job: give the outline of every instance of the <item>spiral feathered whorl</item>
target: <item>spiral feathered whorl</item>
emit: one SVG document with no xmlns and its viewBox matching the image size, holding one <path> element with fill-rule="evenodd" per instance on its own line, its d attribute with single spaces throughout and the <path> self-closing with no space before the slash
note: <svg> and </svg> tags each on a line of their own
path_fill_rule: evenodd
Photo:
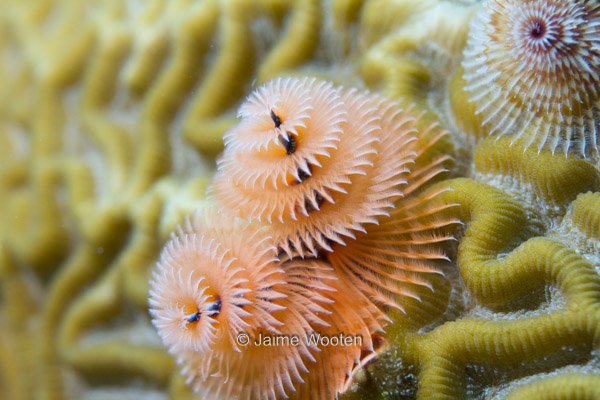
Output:
<svg viewBox="0 0 600 400">
<path fill-rule="evenodd" d="M 279 396 L 285 391 L 284 387 L 273 384 L 287 374 L 296 377 L 299 371 L 305 370 L 300 348 L 285 348 L 289 353 L 281 365 L 270 367 L 266 364 L 260 369 L 261 379 L 254 381 L 245 380 L 243 376 L 228 380 L 229 376 L 245 373 L 241 370 L 230 367 L 235 360 L 245 360 L 248 355 L 240 345 L 237 336 L 244 332 L 252 333 L 261 331 L 279 334 L 286 325 L 310 327 L 306 319 L 311 313 L 285 314 L 286 318 L 281 320 L 273 316 L 274 312 L 285 309 L 286 305 L 280 304 L 287 295 L 273 288 L 282 282 L 283 271 L 276 263 L 274 248 L 267 244 L 269 237 L 246 222 L 237 221 L 224 217 L 217 221 L 210 217 L 202 216 L 187 222 L 184 228 L 180 229 L 164 249 L 152 279 L 149 300 L 153 322 L 164 343 L 186 371 L 192 371 L 198 387 L 213 388 L 205 393 L 207 398 L 216 398 L 221 390 L 230 391 L 234 385 L 244 385 L 244 392 L 255 393 L 264 389 L 265 380 L 271 383 L 270 389 Z M 247 395 L 240 392 L 236 394 L 242 398 Z M 291 382 L 287 387 L 292 390 Z"/>
<path fill-rule="evenodd" d="M 239 399 L 275 399 L 289 396 L 295 392 L 317 399 L 331 399 L 345 387 L 354 370 L 374 354 L 373 333 L 381 330 L 386 321 L 384 315 L 361 295 L 356 296 L 334 276 L 331 266 L 315 260 L 280 263 L 274 257 L 275 249 L 267 244 L 270 239 L 264 231 L 240 220 L 201 216 L 187 222 L 165 247 L 151 281 L 150 303 L 153 322 L 164 343 L 182 366 L 182 372 L 198 394 L 207 399 L 234 398 Z M 306 339 L 312 332 L 329 337 L 343 333 L 347 336 L 360 337 L 360 341 L 344 346 L 330 346 Z M 280 338 L 283 342 L 269 345 L 265 338 Z M 284 342 L 296 336 L 297 343 Z"/>
<path fill-rule="evenodd" d="M 414 139 L 414 118 L 401 110 L 397 104 L 374 95 L 335 87 L 330 83 L 309 78 L 304 79 L 286 78 L 272 81 L 257 90 L 240 109 L 239 115 L 243 120 L 225 136 L 226 149 L 219 163 L 219 171 L 211 188 L 211 192 L 221 204 L 247 218 L 272 221 L 275 243 L 290 256 L 316 254 L 319 249 L 329 249 L 332 242 L 344 243 L 344 237 L 353 237 L 355 232 L 364 230 L 363 224 L 376 222 L 378 216 L 384 215 L 402 193 L 403 178 L 414 155 L 411 143 Z"/>
<path fill-rule="evenodd" d="M 193 220 L 188 220 L 184 228 L 179 228 L 178 232 L 163 250 L 152 279 L 149 300 L 153 322 L 167 347 L 174 353 L 182 351 L 205 352 L 217 344 L 225 346 L 237 332 L 245 330 L 249 325 L 246 320 L 250 315 L 247 309 L 253 302 L 249 296 L 255 296 L 251 291 L 248 272 L 244 267 L 243 261 L 263 266 L 262 273 L 268 282 L 279 271 L 275 268 L 267 268 L 273 257 L 267 246 L 256 245 L 245 254 L 245 258 L 241 261 L 231 252 L 232 240 L 240 240 L 232 234 L 229 239 L 223 229 L 215 226 L 210 218 L 195 216 Z M 278 295 L 269 290 L 266 297 L 274 298 Z"/>
<path fill-rule="evenodd" d="M 467 91 L 471 94 L 470 99 L 477 104 L 477 112 L 482 114 L 484 127 L 488 134 L 511 134 L 525 138 L 540 149 L 545 146 L 552 150 L 588 157 L 597 157 L 600 124 L 600 2 L 593 0 L 570 1 L 562 0 L 489 0 L 473 20 L 463 63 Z"/>
<path fill-rule="evenodd" d="M 319 315 L 327 316 L 327 311 L 320 305 L 330 301 L 320 293 L 330 290 L 325 283 L 331 277 L 323 276 L 323 271 L 307 268 L 303 271 L 312 278 L 301 277 L 301 284 L 288 282 L 276 285 L 273 289 L 279 293 L 280 297 L 276 302 L 276 307 L 270 311 L 272 317 L 282 322 L 275 331 L 257 323 L 250 318 L 248 327 L 237 338 L 237 351 L 233 348 L 220 352 L 184 352 L 178 355 L 178 360 L 183 366 L 182 372 L 197 393 L 208 399 L 235 398 L 240 400 L 245 399 L 272 399 L 287 398 L 301 386 L 311 386 L 311 376 L 308 371 L 315 372 L 312 365 L 319 350 L 317 345 L 304 340 L 305 334 L 318 327 L 327 325 Z M 297 343 L 289 342 L 293 336 L 299 337 Z"/>
</svg>

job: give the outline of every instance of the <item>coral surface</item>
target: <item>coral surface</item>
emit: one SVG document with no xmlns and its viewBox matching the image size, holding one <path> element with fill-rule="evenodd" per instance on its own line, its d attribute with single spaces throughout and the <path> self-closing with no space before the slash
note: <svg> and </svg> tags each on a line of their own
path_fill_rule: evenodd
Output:
<svg viewBox="0 0 600 400">
<path fill-rule="evenodd" d="M 597 398 L 600 385 L 600 174 L 598 170 L 598 1 L 563 1 L 570 7 L 547 6 L 543 15 L 522 13 L 521 20 L 538 15 L 540 22 L 584 28 L 584 34 L 569 36 L 569 48 L 585 48 L 592 62 L 580 56 L 571 68 L 560 65 L 560 82 L 568 87 L 571 109 L 562 119 L 527 99 L 543 99 L 553 93 L 531 94 L 521 84 L 510 87 L 520 91 L 516 101 L 501 102 L 500 110 L 533 118 L 533 127 L 519 120 L 500 138 L 492 127 L 503 118 L 480 105 L 498 101 L 487 92 L 498 84 L 498 71 L 486 76 L 484 55 L 497 59 L 504 54 L 476 41 L 483 33 L 502 41 L 506 32 L 502 24 L 479 26 L 484 19 L 514 8 L 515 1 L 423 0 L 161 0 L 151 1 L 3 0 L 0 4 L 0 399 L 197 399 L 149 321 L 149 278 L 170 235 L 189 213 L 210 207 L 205 193 L 216 169 L 215 157 L 223 148 L 222 135 L 237 122 L 236 110 L 253 89 L 276 77 L 321 77 L 340 85 L 379 92 L 420 115 L 414 126 L 424 134 L 411 174 L 436 170 L 430 185 L 417 184 L 396 216 L 410 227 L 409 202 L 426 198 L 413 229 L 422 233 L 444 221 L 461 221 L 435 232 L 440 237 L 456 237 L 454 243 L 419 243 L 435 247 L 450 260 L 438 259 L 429 286 L 418 286 L 414 297 L 403 298 L 400 310 L 388 310 L 391 319 L 376 357 L 357 372 L 343 399 L 454 398 Z M 539 126 L 559 120 L 562 126 L 538 138 Z M 508 41 L 498 45 L 511 55 L 523 48 Z M 558 3 L 550 0 L 519 2 L 525 4 Z M 310 394 L 299 389 L 298 396 L 309 399 Z"/>
</svg>

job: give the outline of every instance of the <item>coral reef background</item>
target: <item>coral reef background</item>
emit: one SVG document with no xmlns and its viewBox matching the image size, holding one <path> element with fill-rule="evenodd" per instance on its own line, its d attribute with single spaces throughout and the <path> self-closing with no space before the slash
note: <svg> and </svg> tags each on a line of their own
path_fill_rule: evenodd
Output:
<svg viewBox="0 0 600 400">
<path fill-rule="evenodd" d="M 253 88 L 276 76 L 315 76 L 378 92 L 423 111 L 422 125 L 434 122 L 451 133 L 420 155 L 422 164 L 442 153 L 454 159 L 436 184 L 452 187 L 435 201 L 456 205 L 443 212 L 463 222 L 452 233 L 458 241 L 445 249 L 452 261 L 438 263 L 446 275 L 435 280 L 433 291 L 424 287 L 420 302 L 408 300 L 387 331 L 387 346 L 368 367 L 359 372 L 345 399 L 410 398 L 533 398 L 545 395 L 595 397 L 600 386 L 600 276 L 600 177 L 596 160 L 551 152 L 506 136 L 485 139 L 465 85 L 462 59 L 471 20 L 482 3 L 456 0 L 207 0 L 143 1 L 3 0 L 0 4 L 0 399 L 194 398 L 151 325 L 148 310 L 148 280 L 161 248 L 183 216 L 206 206 L 205 191 L 212 178 L 224 131 L 236 122 L 235 110 Z"/>
</svg>

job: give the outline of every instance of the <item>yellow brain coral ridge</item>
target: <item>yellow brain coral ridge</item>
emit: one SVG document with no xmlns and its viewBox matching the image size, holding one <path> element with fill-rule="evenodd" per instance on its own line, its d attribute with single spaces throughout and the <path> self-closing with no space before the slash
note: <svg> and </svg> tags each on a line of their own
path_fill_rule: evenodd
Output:
<svg viewBox="0 0 600 400">
<path fill-rule="evenodd" d="M 461 220 L 470 222 L 458 249 L 458 266 L 469 291 L 480 305 L 500 310 L 524 293 L 532 293 L 539 286 L 555 286 L 564 298 L 565 305 L 538 314 L 514 316 L 504 321 L 489 321 L 467 317 L 441 326 L 424 336 L 415 338 L 420 350 L 421 373 L 418 394 L 424 398 L 460 398 L 467 394 L 467 383 L 477 371 L 478 364 L 484 368 L 492 361 L 491 380 L 515 379 L 527 371 L 527 367 L 519 369 L 523 362 L 533 370 L 544 365 L 566 365 L 570 362 L 583 359 L 597 346 L 600 315 L 597 300 L 600 295 L 600 278 L 592 265 L 574 251 L 555 241 L 544 238 L 532 238 L 515 248 L 511 238 L 526 228 L 527 222 L 523 208 L 500 190 L 465 179 L 457 179 L 448 184 L 452 190 L 441 195 L 441 201 L 460 204 Z M 508 253 L 503 258 L 497 258 L 500 253 Z"/>
<path fill-rule="evenodd" d="M 530 0 L 526 1 L 500 0 L 491 0 L 486 2 L 472 23 L 468 44 L 465 49 L 463 65 L 466 88 L 471 94 L 471 100 L 477 104 L 477 113 L 482 115 L 487 135 L 511 135 L 524 138 L 529 145 L 540 149 L 545 146 L 553 152 L 569 153 L 597 159 L 599 154 L 598 145 L 600 105 L 600 83 L 598 79 L 597 66 L 600 62 L 599 39 L 596 30 L 600 21 L 600 6 L 595 2 L 586 1 Z"/>
<path fill-rule="evenodd" d="M 515 248 L 514 237 L 519 237 L 519 233 L 526 230 L 527 220 L 523 207 L 507 196 L 504 192 L 486 185 L 468 180 L 455 180 L 450 187 L 455 190 L 442 194 L 449 202 L 461 204 L 462 220 L 471 222 L 459 247 L 458 264 L 463 278 L 470 291 L 481 303 L 492 306 L 508 302 L 520 293 L 532 289 L 542 280 L 551 281 L 566 293 L 572 293 L 575 297 L 580 291 L 575 285 L 582 284 L 589 279 L 595 283 L 597 276 L 593 268 L 583 267 L 587 262 L 566 249 L 562 250 L 560 244 L 544 238 L 532 238 Z M 497 260 L 498 253 L 510 251 L 506 257 Z M 523 273 L 531 274 L 531 279 L 523 279 Z M 504 265 L 511 265 L 513 269 L 507 269 Z M 573 273 L 569 273 L 570 268 L 572 264 Z M 544 254 L 549 258 L 544 258 L 539 254 Z M 560 263 L 552 260 L 565 260 Z"/>
<path fill-rule="evenodd" d="M 597 209 L 600 202 L 600 193 L 587 192 L 579 194 L 575 200 L 570 205 L 568 209 L 556 231 L 556 237 L 560 240 L 567 242 L 572 248 L 576 249 L 598 268 L 600 267 L 600 226 L 599 215 Z"/>
<path fill-rule="evenodd" d="M 101 373 L 108 376 L 115 374 L 115 365 L 119 366 L 117 374 L 132 373 L 150 380 L 164 384 L 169 381 L 173 366 L 172 358 L 161 349 L 157 343 L 153 343 L 135 324 L 128 328 L 138 332 L 134 342 L 128 342 L 127 337 L 115 338 L 110 335 L 89 342 L 89 332 L 98 330 L 103 325 L 118 317 L 124 305 L 129 301 L 145 309 L 147 302 L 148 285 L 139 285 L 140 280 L 147 279 L 147 265 L 154 263 L 156 259 L 156 249 L 160 246 L 154 232 L 160 216 L 163 199 L 158 190 L 141 199 L 133 216 L 135 228 L 131 235 L 131 243 L 113 262 L 109 262 L 107 272 L 93 287 L 81 294 L 76 301 L 69 305 L 63 318 L 59 318 L 56 329 L 58 333 L 57 346 L 61 359 L 66 360 L 74 368 L 85 373 Z M 66 282 L 62 289 L 71 290 L 77 284 L 76 280 Z M 86 272 L 86 267 L 90 266 L 89 261 L 81 260 L 83 266 L 79 272 Z M 107 251 L 108 260 L 114 256 L 111 251 Z M 127 288 L 126 294 L 123 293 L 123 287 Z M 91 249 L 93 255 L 98 249 Z M 123 352 L 125 346 L 129 351 Z"/>
<path fill-rule="evenodd" d="M 565 400 L 569 399 L 578 400 L 583 400 L 594 399 L 600 397 L 600 375 L 596 374 L 568 374 L 540 379 L 515 389 L 509 393 L 508 400 L 525 400 L 529 399 L 534 400 L 540 399 L 555 400 Z"/>
<path fill-rule="evenodd" d="M 376 22 L 368 21 L 377 25 L 377 29 L 384 29 L 388 19 L 396 24 L 406 19 L 405 23 L 395 29 L 389 28 L 389 32 L 369 48 L 361 59 L 360 72 L 368 87 L 377 89 L 385 95 L 409 104 L 414 104 L 423 109 L 442 115 L 442 104 L 446 96 L 449 74 L 462 59 L 462 50 L 465 44 L 468 31 L 468 21 L 473 11 L 473 7 L 467 7 L 446 2 L 432 1 L 406 2 L 390 2 L 384 5 L 379 2 L 369 2 L 364 12 L 368 15 L 370 8 L 385 7 L 389 10 L 383 22 L 380 17 Z"/>
<path fill-rule="evenodd" d="M 556 207 L 565 208 L 579 193 L 600 189 L 600 178 L 595 167 L 586 161 L 574 157 L 560 158 L 553 157 L 550 151 L 538 151 L 527 147 L 526 141 L 503 137 L 498 139 L 489 139 L 480 143 L 475 150 L 474 159 L 476 172 L 481 179 L 503 179 L 499 186 L 512 187 L 518 192 L 528 188 L 527 193 L 533 193 L 542 206 L 551 209 Z"/>
<path fill-rule="evenodd" d="M 577 228 L 582 234 L 591 239 L 600 240 L 600 214 L 598 211 L 598 206 L 600 203 L 600 193 L 593 193 L 589 192 L 580 194 L 571 204 L 570 209 L 571 213 L 569 218 L 573 226 Z"/>
</svg>

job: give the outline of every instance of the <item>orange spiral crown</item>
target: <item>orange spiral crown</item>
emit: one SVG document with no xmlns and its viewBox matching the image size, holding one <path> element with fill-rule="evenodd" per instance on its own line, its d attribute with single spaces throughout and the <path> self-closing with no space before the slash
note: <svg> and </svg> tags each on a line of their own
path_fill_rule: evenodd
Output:
<svg viewBox="0 0 600 400">
<path fill-rule="evenodd" d="M 274 241 L 289 257 L 315 255 L 321 249 L 330 251 L 332 242 L 344 244 L 344 237 L 354 237 L 355 232 L 364 231 L 364 224 L 377 223 L 378 216 L 387 215 L 395 200 L 402 196 L 402 186 L 407 183 L 403 176 L 408 172 L 415 153 L 412 143 L 415 139 L 414 117 L 400 109 L 397 104 L 374 95 L 334 86 L 330 83 L 313 79 L 280 78 L 265 85 L 240 108 L 241 123 L 226 134 L 226 149 L 218 164 L 219 170 L 210 192 L 223 207 L 251 220 L 268 220 L 273 226 Z"/>
<path fill-rule="evenodd" d="M 274 257 L 274 248 L 267 244 L 268 239 L 263 230 L 241 221 L 236 221 L 226 216 L 219 219 L 201 216 L 187 222 L 164 249 L 152 280 L 149 300 L 153 322 L 170 353 L 174 355 L 189 383 L 203 398 L 274 399 L 288 396 L 299 390 L 311 398 L 328 399 L 338 394 L 347 384 L 354 371 L 374 354 L 373 333 L 382 330 L 385 316 L 359 295 L 352 304 L 344 300 L 351 297 L 348 287 L 337 281 L 330 266 L 314 260 L 306 263 L 296 261 L 280 264 Z M 306 339 L 313 333 L 330 337 L 341 333 L 360 337 L 360 341 L 348 346 L 329 347 Z M 258 343 L 261 338 L 276 338 L 287 340 L 297 336 L 297 343 L 272 346 Z"/>
</svg>

